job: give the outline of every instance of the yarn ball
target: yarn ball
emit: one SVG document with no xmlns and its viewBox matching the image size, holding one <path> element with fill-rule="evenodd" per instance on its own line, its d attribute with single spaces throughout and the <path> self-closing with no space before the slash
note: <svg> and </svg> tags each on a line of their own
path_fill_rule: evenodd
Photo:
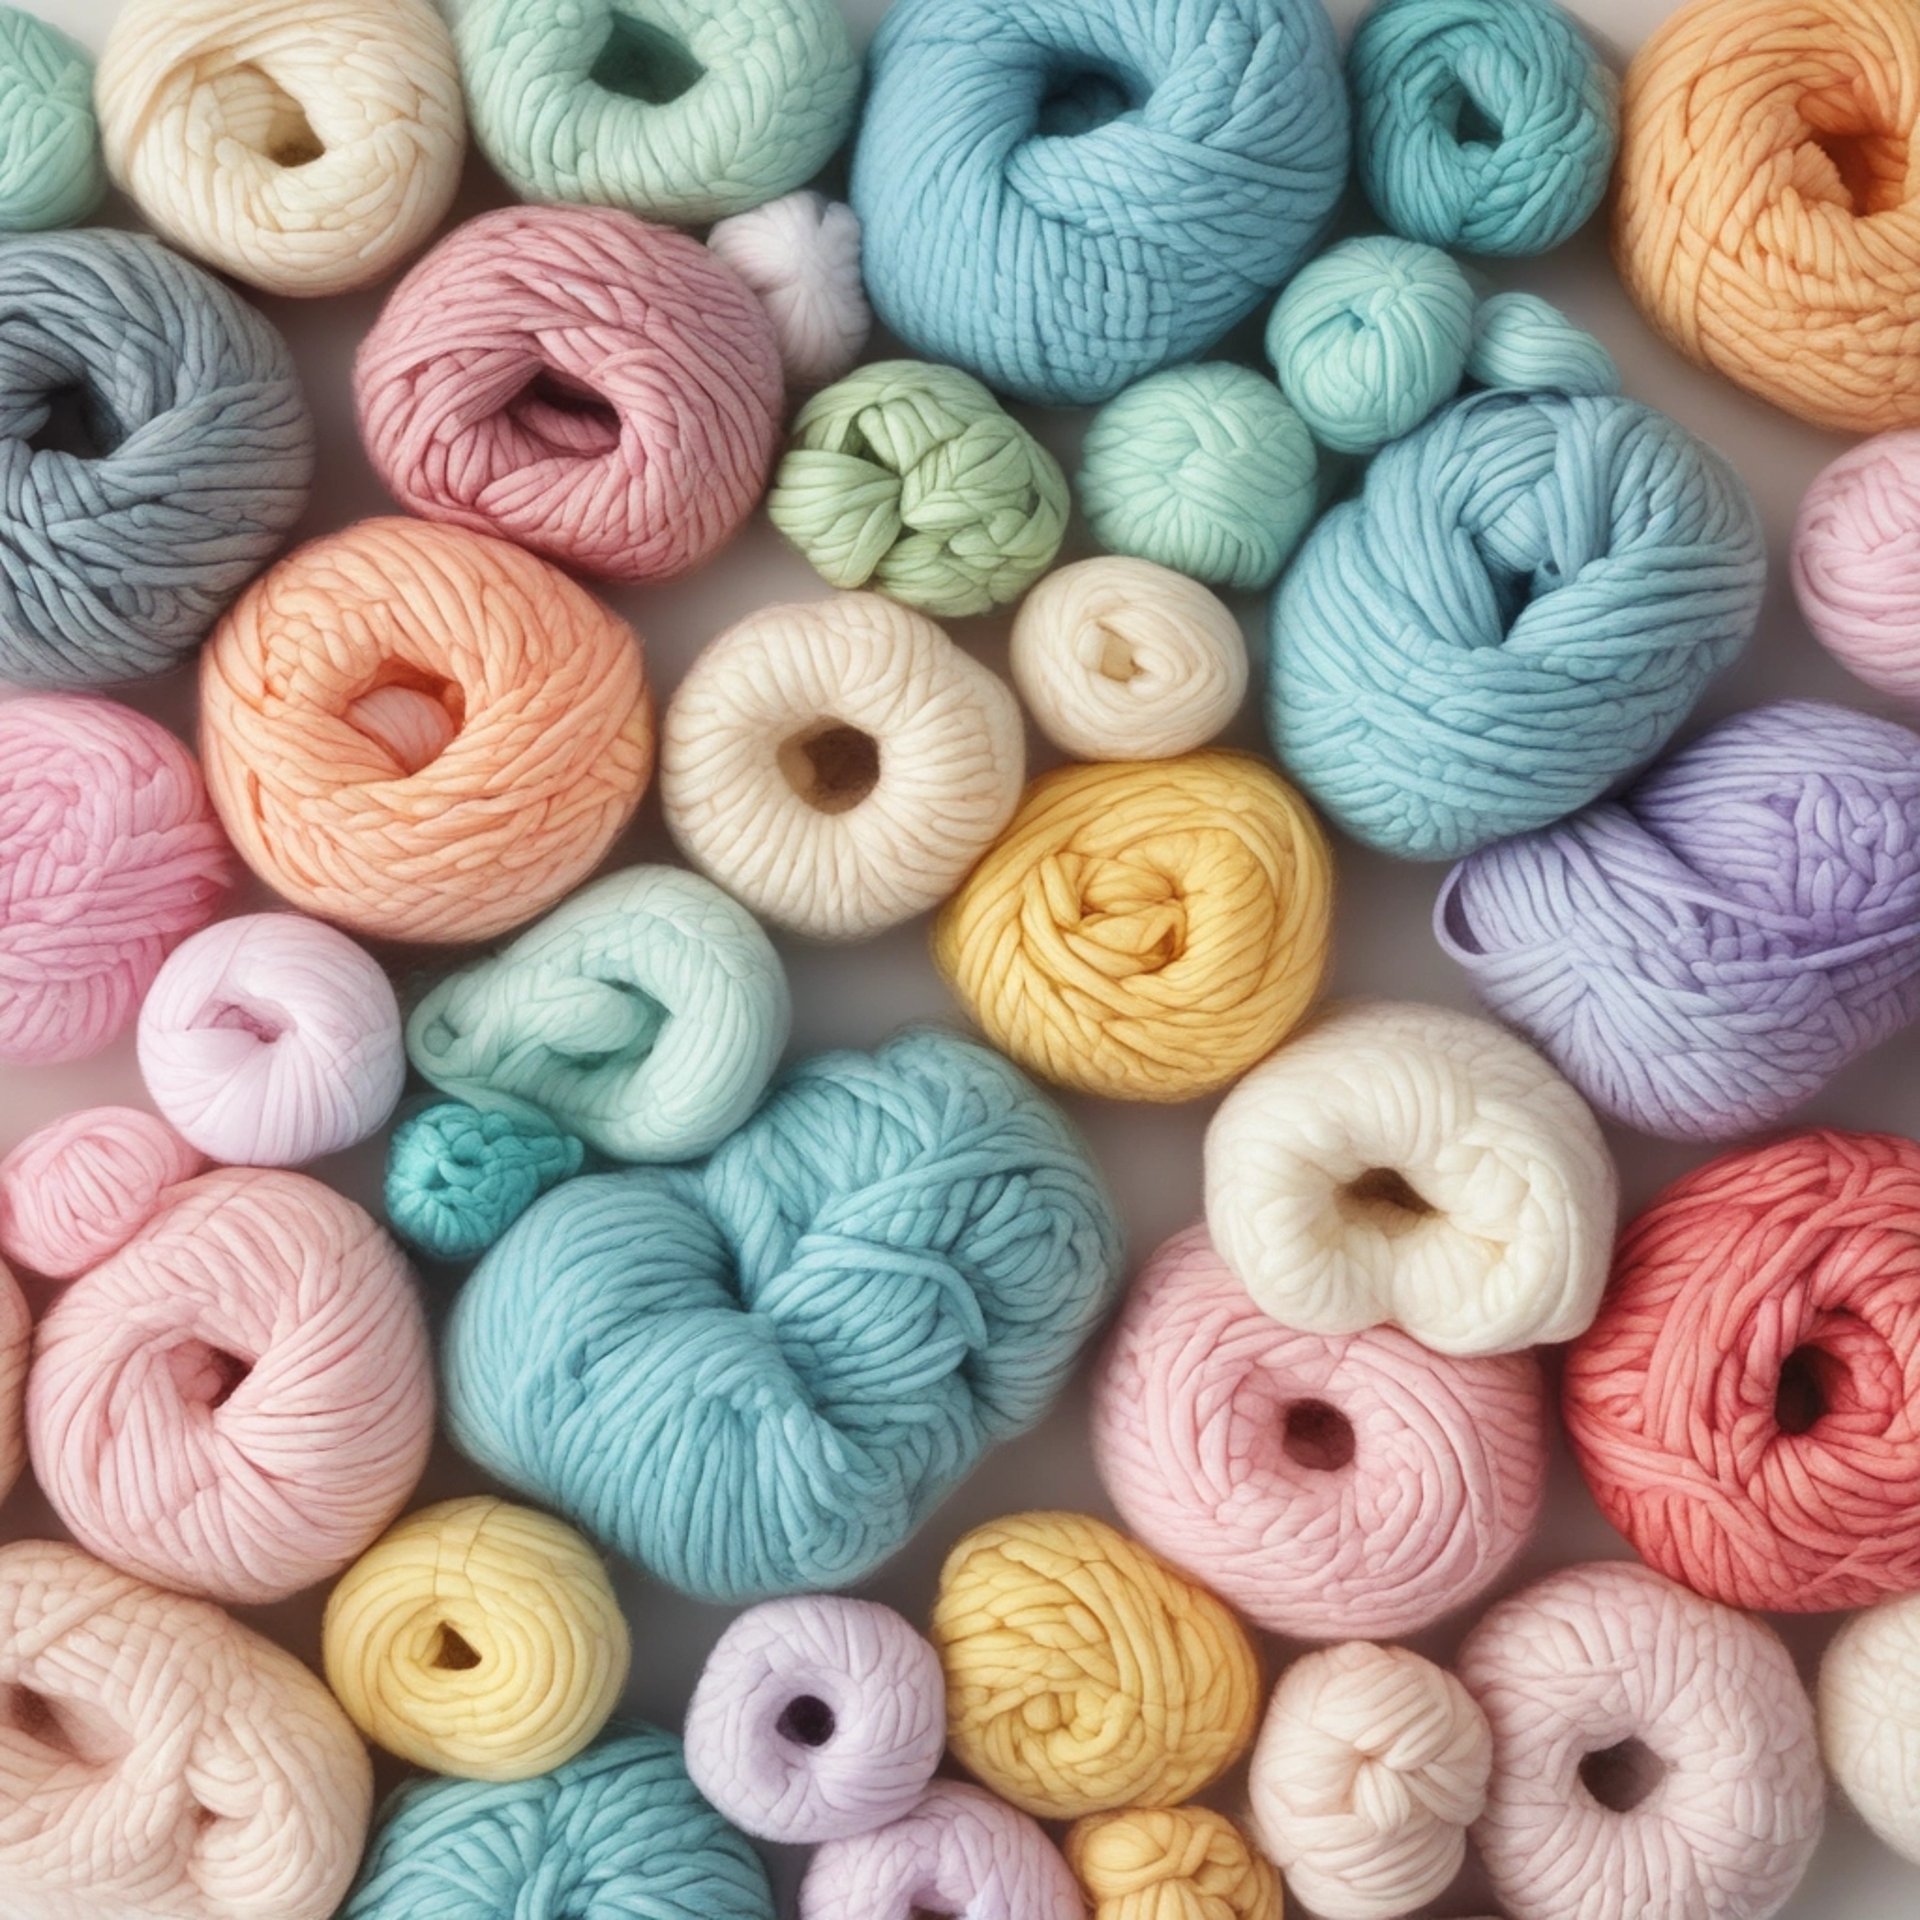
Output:
<svg viewBox="0 0 1920 1920">
<path fill-rule="evenodd" d="M 1781 1119 L 1850 1061 L 1907 1025 L 1920 1010 L 1920 737 L 1893 723 L 1820 703 L 1784 702 L 1734 716 L 1646 775 L 1619 801 L 1595 805 L 1556 828 L 1488 848 L 1452 870 L 1435 905 L 1435 933 L 1496 1012 L 1526 1033 L 1602 1114 L 1662 1137 L 1711 1140 L 1759 1130 Z"/>
<path fill-rule="evenodd" d="M 1802 502 L 1794 535 L 1792 576 L 1801 611 L 1815 637 L 1846 668 L 1874 689 L 1903 701 L 1920 703 L 1920 431 L 1888 434 L 1849 450 L 1821 472 Z"/>
<path fill-rule="evenodd" d="M 1094 1920 L 1281 1920 L 1283 1905 L 1280 1879 L 1231 1821 L 1211 1810 L 1198 1808 L 1138 1809 L 1090 1816 L 1076 1823 L 1066 1835 L 1065 1854 L 1088 1897 Z"/>
<path fill-rule="evenodd" d="M 1811 1705 L 1784 1644 L 1765 1625 L 1689 1593 L 1644 1568 L 1618 1562 L 1562 1569 L 1496 1606 L 1469 1634 L 1456 1668 L 1492 1726 L 1494 1758 L 1486 1811 L 1472 1830 L 1476 1851 L 1509 1920 L 1611 1920 L 1625 1908 L 1685 1920 L 1767 1920 L 1788 1900 L 1814 1852 L 1823 1823 L 1825 1791 Z"/>
<path fill-rule="evenodd" d="M 1207 1222 L 1213 1244 L 1261 1308 L 1290 1329 L 1334 1335 L 1392 1323 L 1438 1353 L 1504 1353 L 1570 1339 L 1590 1325 L 1607 1281 L 1618 1199 L 1617 1175 L 1598 1126 L 1582 1100 L 1539 1055 L 1493 1024 L 1442 1007 L 1362 1001 L 1336 1008 L 1234 1086 L 1210 1123 L 1206 1141 Z"/>
<path fill-rule="evenodd" d="M 108 35 L 95 89 L 108 168 L 148 222 L 172 243 L 268 294 L 311 297 L 345 293 L 381 280 L 435 230 L 453 202 L 465 153 L 465 121 L 450 33 L 430 0 L 331 0 L 319 11 L 307 0 L 125 0 Z"/>
<path fill-rule="evenodd" d="M 582 1171 L 587 1153 L 583 1142 L 531 1113 L 500 1110 L 481 1111 L 462 1102 L 439 1102 L 410 1115 L 390 1137 L 384 1185 L 385 1208 L 394 1232 L 432 1258 L 458 1262 L 476 1260 L 543 1192 Z"/>
<path fill-rule="evenodd" d="M 62 1542 L 18 1541 L 0 1547 L 0 1682 L 15 1705 L 0 1733 L 0 1871 L 11 1913 L 25 1920 L 118 1920 L 331 1920 L 352 1879 L 368 1829 L 373 1787 L 367 1752 L 325 1688 L 296 1658 L 206 1603 L 158 1591 Z"/>
<path fill-rule="evenodd" d="M 645 0 L 453 0 L 449 8 L 476 140 L 497 172 L 526 200 L 608 204 L 676 225 L 699 225 L 769 202 L 803 184 L 823 168 L 852 128 L 861 67 L 835 0 Z"/>
<path fill-rule="evenodd" d="M 677 1741 L 656 1729 L 631 1725 L 615 1729 L 571 1761 L 537 1778 L 501 1783 L 439 1779 L 409 1783 L 384 1810 L 358 1884 L 337 1920 L 453 1920 L 480 1916 L 651 1916 L 653 1920 L 774 1920 L 774 1905 L 765 1870 L 751 1846 L 706 1805 L 688 1778 Z"/>
<path fill-rule="evenodd" d="M 503 542 L 416 521 L 375 518 L 305 545 L 257 581 L 218 628 L 201 664 L 201 740 L 209 790 L 227 831 L 254 872 L 297 906 L 360 932 L 396 940 L 452 942 L 486 939 L 526 922 L 565 896 L 589 874 L 632 817 L 652 767 L 652 709 L 639 647 L 630 628 L 557 570 Z"/>
<path fill-rule="evenodd" d="M 20 7 L 0 6 L 0 232 L 14 233 L 75 225 L 95 209 L 107 186 L 93 106 L 93 64 L 84 49 L 68 36 Z"/>
<path fill-rule="evenodd" d="M 1645 42 L 1628 71 L 1623 96 L 1613 247 L 1623 280 L 1649 322 L 1684 354 L 1790 413 L 1833 430 L 1859 434 L 1920 425 L 1920 359 L 1912 346 L 1920 321 L 1920 175 L 1910 161 L 1920 134 L 1920 17 L 1910 0 L 1690 0 Z"/>
<path fill-rule="evenodd" d="M 494 210 L 464 224 L 426 256 L 396 288 L 356 353 L 353 380 L 361 437 L 372 465 L 403 508 L 429 519 L 499 535 L 575 569 L 629 583 L 674 577 L 708 561 L 744 523 L 764 491 L 778 438 L 784 387 L 778 344 L 766 311 L 742 278 L 694 240 L 615 211 L 543 206 Z"/>
<path fill-rule="evenodd" d="M 32 1339 L 31 1311 L 10 1271 L 0 1263 L 0 1502 L 12 1489 L 27 1458 L 23 1419 L 24 1397 Z"/>
<path fill-rule="evenodd" d="M 1016 599 L 1048 569 L 1061 546 L 1070 509 L 1068 484 L 1054 457 L 975 380 L 953 368 L 906 360 L 871 363 L 810 399 L 793 421 L 792 438 L 767 499 L 767 516 L 825 580 L 841 589 L 870 588 L 944 618 L 980 614 Z"/>
<path fill-rule="evenodd" d="M 1272 382 L 1246 366 L 1212 362 L 1168 369 L 1128 388 L 1096 413 L 1084 436 L 1078 482 L 1079 504 L 1095 541 L 1109 551 L 1150 561 L 1219 588 L 1251 593 L 1271 586 L 1317 510 L 1317 451 L 1304 423 Z"/>
<path fill-rule="evenodd" d="M 803 189 L 718 222 L 707 236 L 707 247 L 754 291 L 772 322 L 787 380 L 797 387 L 820 388 L 850 373 L 866 348 L 872 322 L 861 273 L 861 228 L 850 206 Z"/>
<path fill-rule="evenodd" d="M 1310 534 L 1274 601 L 1268 719 L 1277 755 L 1347 834 L 1402 859 L 1448 859 L 1563 817 L 1613 786 L 1665 746 L 1713 677 L 1737 658 L 1757 624 L 1767 575 L 1764 535 L 1754 502 L 1730 465 L 1675 423 L 1632 400 L 1499 392 L 1459 400 L 1371 463 L 1358 498 L 1334 508 Z"/>
<path fill-rule="evenodd" d="M 1068 405 L 1097 404 L 1146 374 L 1204 351 L 1286 279 L 1315 244 L 1345 188 L 1349 122 L 1335 34 L 1320 0 L 905 0 L 891 8 L 870 50 L 871 80 L 854 159 L 852 199 L 864 225 L 867 286 L 881 320 L 917 353 L 963 367 L 1025 400 Z"/>
<path fill-rule="evenodd" d="M 1414 240 L 1476 254 L 1515 257 L 1545 253 L 1572 237 L 1599 208 L 1609 182 L 1618 139 L 1618 86 L 1611 71 L 1569 14 L 1551 0 L 1381 0 L 1362 21 L 1348 53 L 1347 73 L 1354 100 L 1356 168 L 1368 198 L 1387 227 Z"/>
<path fill-rule="evenodd" d="M 629 1630 L 604 1567 L 585 1540 L 549 1516 L 482 1495 L 423 1507 L 394 1526 L 347 1571 L 329 1595 L 321 1630 L 325 1678 L 365 1737 L 414 1766 L 471 1780 L 512 1783 L 550 1774 L 586 1749 L 606 1724 L 626 1683 L 631 1653 Z"/>
<path fill-rule="evenodd" d="M 935 923 L 934 956 L 946 981 L 995 1045 L 1050 1081 L 1109 1098 L 1177 1102 L 1218 1091 L 1273 1048 L 1306 1012 L 1326 966 L 1333 884 L 1331 853 L 1311 812 L 1288 785 L 1252 756 L 1207 750 L 1166 760 L 1063 767 L 1031 783 L 1007 831 L 985 855 Z"/>
<path fill-rule="evenodd" d="M 0 1061 L 49 1064 L 87 1058 L 126 1031 L 170 948 L 212 917 L 227 889 L 233 865 L 193 756 L 165 728 L 129 709 L 95 697 L 55 695 L 12 699 L 0 705 L 0 1038 Z"/>
<path fill-rule="evenodd" d="M 660 796 L 669 831 L 686 859 L 776 925 L 822 940 L 862 940 L 945 901 L 1007 823 L 1019 801 L 1025 765 L 1025 731 L 1016 698 L 1006 684 L 921 615 L 879 596 L 863 594 L 764 609 L 734 626 L 702 650 L 677 687 L 663 725 Z"/>
<path fill-rule="evenodd" d="M 1233 720 L 1245 696 L 1248 674 L 1247 649 L 1238 621 L 1213 593 L 1189 578 L 1147 561 L 1120 557 L 1087 560 L 1058 570 L 1041 582 L 1023 601 L 1010 633 L 1013 680 L 1040 730 L 1062 751 L 1081 759 L 1159 759 L 1201 748 Z"/>
<path fill-rule="evenodd" d="M 1611 396 L 1622 393 L 1620 370 L 1603 343 L 1546 301 L 1526 292 L 1506 291 L 1481 299 L 1475 311 L 1466 368 L 1467 379 L 1483 387 L 1533 391 L 1552 390 L 1568 395 Z"/>
<path fill-rule="evenodd" d="M 1530 1537 L 1541 1512 L 1547 1467 L 1547 1414 L 1542 1373 L 1530 1352 L 1454 1359 L 1436 1354 L 1392 1327 L 1333 1337 L 1283 1328 L 1258 1308 L 1196 1226 L 1157 1251 L 1134 1287 L 1095 1377 L 1092 1431 L 1096 1467 L 1122 1521 L 1141 1541 L 1269 1631 L 1311 1641 L 1411 1633 L 1466 1605 L 1502 1576 Z"/>
<path fill-rule="evenodd" d="M 1853 1807 L 1886 1844 L 1905 1859 L 1920 1864 L 1920 1777 L 1912 1766 L 1916 1740 L 1920 1735 L 1920 1594 L 1887 1601 L 1847 1622 L 1829 1645 L 1819 1673 L 1818 1716 L 1823 1753 L 1830 1771 Z"/>
<path fill-rule="evenodd" d="M 871 1831 L 909 1813 L 931 1782 L 946 1742 L 945 1700 L 939 1656 L 896 1612 L 870 1602 L 837 1597 L 804 1596 L 767 1602 L 734 1619 L 716 1644 L 694 1690 L 686 1718 L 686 1768 L 705 1798 L 728 1819 L 753 1836 L 782 1844 L 817 1844 Z"/>
<path fill-rule="evenodd" d="M 173 667 L 199 643 L 227 601 L 270 559 L 305 508 L 314 467 L 314 432 L 291 352 L 279 333 L 222 285 L 144 235 L 93 228 L 9 239 L 0 256 L 0 679 L 24 687 L 90 687 L 149 677 Z"/>
<path fill-rule="evenodd" d="M 918 1030 L 869 1053 L 826 1053 L 791 1069 L 762 1107 L 704 1163 L 571 1180 L 533 1205 L 481 1263 L 456 1302 L 442 1353 L 452 1436 L 476 1463 L 560 1510 L 682 1592 L 729 1603 L 856 1583 L 895 1551 L 991 1446 L 1031 1427 L 1052 1404 L 1117 1288 L 1122 1255 L 1120 1228 L 1094 1164 L 1054 1108 L 997 1054 L 944 1034 Z"/>
</svg>

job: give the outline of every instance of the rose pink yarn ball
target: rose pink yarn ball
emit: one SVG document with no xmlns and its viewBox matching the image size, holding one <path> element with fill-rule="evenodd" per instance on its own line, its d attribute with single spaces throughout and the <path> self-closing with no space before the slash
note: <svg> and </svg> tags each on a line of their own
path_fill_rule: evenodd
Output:
<svg viewBox="0 0 1920 1920">
<path fill-rule="evenodd" d="M 1264 1315 L 1222 1261 L 1199 1226 L 1163 1245 L 1136 1282 L 1095 1378 L 1092 1443 L 1101 1480 L 1125 1523 L 1138 1538 L 1268 1630 L 1306 1639 L 1382 1638 L 1411 1632 L 1469 1602 L 1502 1573 L 1531 1535 L 1541 1508 L 1547 1464 L 1545 1387 L 1533 1355 L 1441 1357 L 1392 1327 L 1335 1337 L 1288 1330 Z"/>
<path fill-rule="evenodd" d="M 23 1400 L 32 1333 L 31 1316 L 25 1299 L 8 1268 L 0 1264 L 0 1501 L 11 1491 L 24 1464 L 26 1452 L 23 1421 Z"/>
<path fill-rule="evenodd" d="M 0 1060 L 45 1064 L 82 1059 L 106 1046 L 130 1024 L 144 992 L 173 944 L 210 920 L 230 882 L 232 861 L 192 754 L 155 722 L 104 698 L 48 694 L 0 703 Z"/>
<path fill-rule="evenodd" d="M 1803 1875 L 1823 1828 L 1825 1790 L 1812 1705 L 1782 1642 L 1763 1624 L 1692 1594 L 1643 1567 L 1614 1562 L 1561 1570 L 1494 1608 L 1467 1638 L 1456 1668 L 1494 1731 L 1494 1765 L 1485 1812 L 1473 1828 L 1474 1842 L 1508 1920 L 1762 1920 L 1779 1911 Z"/>
<path fill-rule="evenodd" d="M 538 206 L 503 209 L 465 223 L 418 264 L 393 294 L 356 356 L 353 385 L 368 457 L 396 498 L 415 514 L 502 536 L 574 568 L 622 581 L 662 580 L 700 565 L 732 536 L 765 492 L 785 398 L 781 353 L 769 315 L 738 272 L 692 239 L 609 209 Z"/>
</svg>

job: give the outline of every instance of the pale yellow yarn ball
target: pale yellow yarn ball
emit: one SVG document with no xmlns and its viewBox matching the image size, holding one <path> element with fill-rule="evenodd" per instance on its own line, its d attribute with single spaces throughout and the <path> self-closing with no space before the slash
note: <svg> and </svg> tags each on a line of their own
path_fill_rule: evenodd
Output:
<svg viewBox="0 0 1920 1920">
<path fill-rule="evenodd" d="M 1281 1920 L 1283 1900 L 1279 1876 L 1229 1818 L 1204 1808 L 1134 1809 L 1081 1819 L 1066 1835 L 1065 1852 L 1091 1903 L 1094 1920 Z"/>
</svg>

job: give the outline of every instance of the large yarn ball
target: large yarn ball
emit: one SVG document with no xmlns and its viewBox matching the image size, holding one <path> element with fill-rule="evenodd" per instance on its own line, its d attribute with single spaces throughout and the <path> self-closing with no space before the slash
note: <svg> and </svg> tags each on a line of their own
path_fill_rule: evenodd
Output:
<svg viewBox="0 0 1920 1920">
<path fill-rule="evenodd" d="M 1887 1601 L 1847 1622 L 1829 1645 L 1819 1673 L 1818 1715 L 1822 1748 L 1828 1766 L 1847 1799 L 1876 1834 L 1902 1858 L 1920 1865 L 1920 1774 L 1912 1764 L 1920 1731 L 1920 1593 Z"/>
<path fill-rule="evenodd" d="M 70 226 L 86 218 L 105 193 L 107 184 L 93 105 L 93 65 L 83 47 L 35 15 L 15 6 L 0 7 L 0 232 L 13 233 Z"/>
<path fill-rule="evenodd" d="M 844 377 L 857 364 L 868 342 L 872 321 L 861 272 L 861 229 L 851 207 L 804 189 L 718 222 L 707 237 L 708 248 L 745 281 L 766 310 L 775 332 L 788 381 L 799 388 L 816 389 Z"/>
<path fill-rule="evenodd" d="M 32 1342 L 32 1320 L 30 1308 L 11 1272 L 0 1263 L 0 1503 L 11 1491 L 27 1458 L 23 1418 L 24 1397 Z"/>
<path fill-rule="evenodd" d="M 1228 1818 L 1207 1808 L 1139 1808 L 1085 1817 L 1066 1834 L 1065 1853 L 1087 1896 L 1095 1920 L 1281 1920 L 1283 1905 L 1280 1877 Z"/>
</svg>

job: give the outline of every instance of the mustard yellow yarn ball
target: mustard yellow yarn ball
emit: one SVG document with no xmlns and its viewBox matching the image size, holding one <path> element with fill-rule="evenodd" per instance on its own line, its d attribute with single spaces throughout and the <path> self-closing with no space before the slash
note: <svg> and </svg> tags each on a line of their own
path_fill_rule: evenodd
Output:
<svg viewBox="0 0 1920 1920">
<path fill-rule="evenodd" d="M 1281 1920 L 1283 1902 L 1280 1877 L 1229 1818 L 1205 1808 L 1136 1808 L 1087 1818 L 1076 1823 L 1065 1839 L 1065 1853 L 1090 1902 L 1093 1920 Z"/>
</svg>

